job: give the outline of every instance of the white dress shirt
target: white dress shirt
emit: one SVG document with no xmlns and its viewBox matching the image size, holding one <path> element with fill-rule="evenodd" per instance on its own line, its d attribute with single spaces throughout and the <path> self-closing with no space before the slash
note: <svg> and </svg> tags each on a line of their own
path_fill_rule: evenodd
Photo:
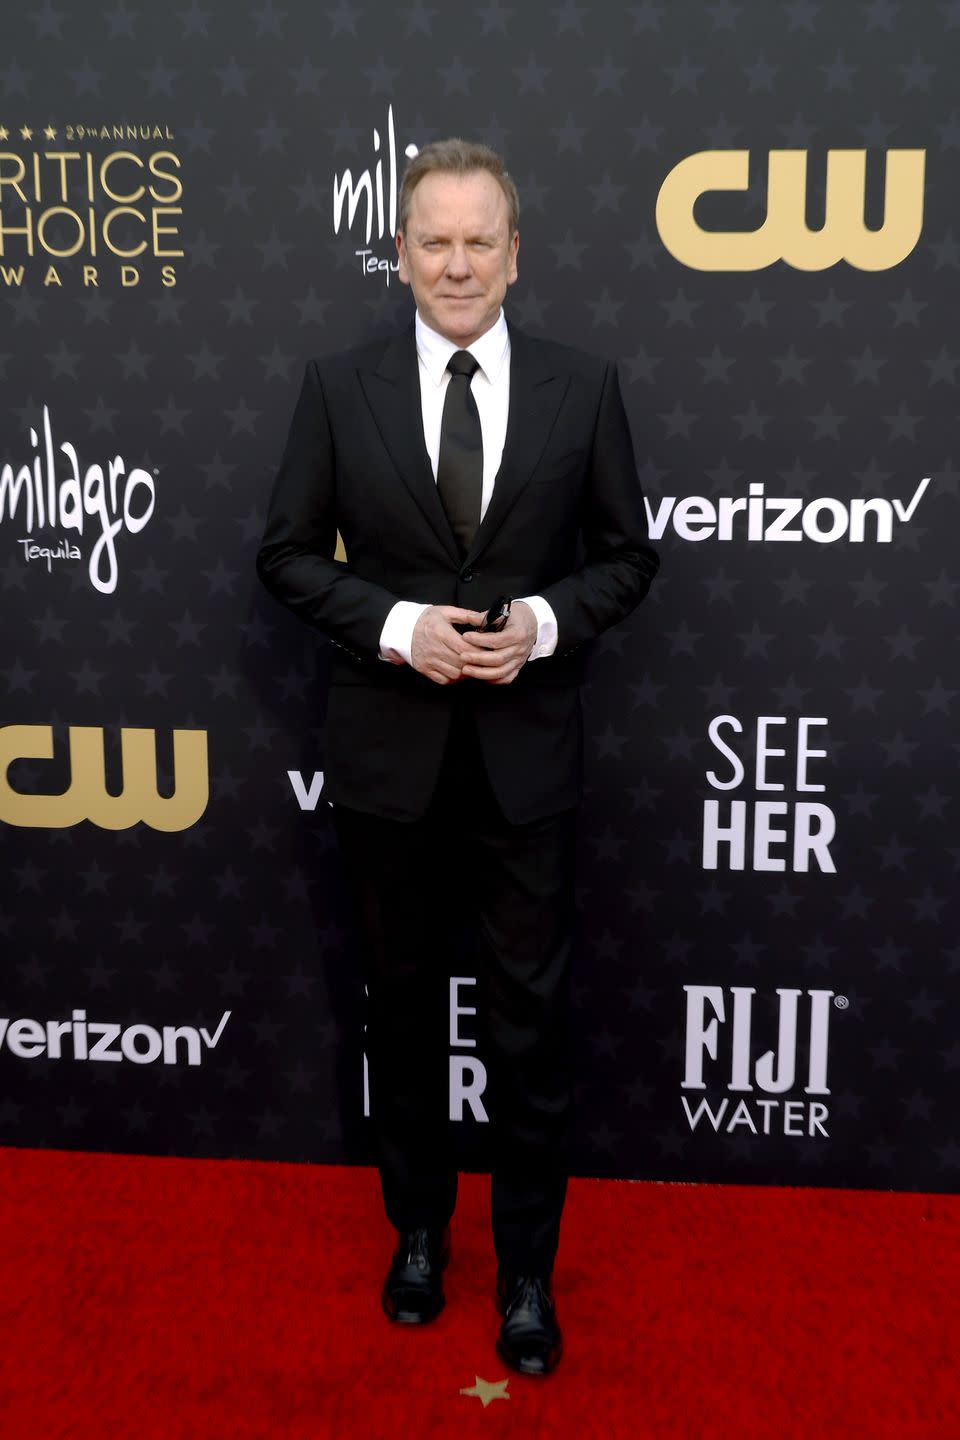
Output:
<svg viewBox="0 0 960 1440">
<path fill-rule="evenodd" d="M 509 409 L 510 338 L 502 308 L 494 326 L 466 348 L 477 359 L 479 367 L 471 380 L 471 390 L 479 414 L 483 451 L 483 469 L 480 514 L 481 521 L 489 505 L 505 442 Z M 447 366 L 450 358 L 460 347 L 425 324 L 417 311 L 415 326 L 424 439 L 435 480 L 437 475 L 443 407 L 450 376 Z M 380 635 L 380 657 L 393 663 L 411 663 L 411 646 L 414 627 L 428 604 L 399 600 L 389 612 Z M 539 629 L 530 660 L 553 654 L 558 640 L 556 616 L 548 602 L 540 596 L 518 597 L 534 611 Z"/>
</svg>

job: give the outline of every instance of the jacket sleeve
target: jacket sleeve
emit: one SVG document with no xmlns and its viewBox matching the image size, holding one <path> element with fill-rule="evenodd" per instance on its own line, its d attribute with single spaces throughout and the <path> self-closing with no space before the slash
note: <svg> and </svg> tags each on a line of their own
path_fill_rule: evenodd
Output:
<svg viewBox="0 0 960 1440">
<path fill-rule="evenodd" d="M 659 567 L 658 555 L 647 542 L 647 522 L 628 423 L 620 391 L 616 367 L 612 363 L 605 368 L 584 493 L 584 508 L 581 528 L 584 557 L 582 566 L 540 592 L 556 614 L 558 630 L 557 656 L 563 655 L 626 617 L 644 598 Z"/>
<path fill-rule="evenodd" d="M 379 657 L 379 642 L 385 619 L 399 597 L 351 572 L 349 564 L 334 560 L 337 534 L 337 482 L 335 453 L 319 369 L 315 361 L 308 364 L 269 505 L 265 529 L 257 558 L 257 572 L 263 584 L 279 601 L 358 659 L 369 660 Z"/>
</svg>

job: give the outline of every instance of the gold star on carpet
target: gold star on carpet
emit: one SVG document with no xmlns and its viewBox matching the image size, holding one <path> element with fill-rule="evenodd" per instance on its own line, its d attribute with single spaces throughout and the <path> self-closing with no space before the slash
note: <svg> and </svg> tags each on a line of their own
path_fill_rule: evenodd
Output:
<svg viewBox="0 0 960 1440">
<path fill-rule="evenodd" d="M 49 125 L 44 128 L 44 135 L 47 140 L 54 140 L 56 137 L 56 128 Z"/>
<path fill-rule="evenodd" d="M 474 1386 L 467 1388 L 461 1388 L 459 1392 L 461 1395 L 474 1396 L 481 1399 L 484 1409 L 495 1399 L 500 1398 L 506 1400 L 511 1398 L 507 1392 L 509 1380 L 505 1379 L 495 1382 L 489 1382 L 476 1375 Z"/>
<path fill-rule="evenodd" d="M 6 140 L 9 136 L 9 132 L 7 128 L 3 126 L 0 126 L 0 141 Z"/>
<path fill-rule="evenodd" d="M 25 125 L 21 127 L 20 132 L 21 138 L 28 140 L 33 138 L 33 132 L 31 128 Z"/>
</svg>

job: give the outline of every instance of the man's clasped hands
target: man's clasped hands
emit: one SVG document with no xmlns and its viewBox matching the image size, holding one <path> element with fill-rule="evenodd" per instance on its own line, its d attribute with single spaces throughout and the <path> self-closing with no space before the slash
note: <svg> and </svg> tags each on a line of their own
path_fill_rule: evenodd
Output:
<svg viewBox="0 0 960 1440">
<path fill-rule="evenodd" d="M 414 629 L 411 648 L 411 662 L 415 669 L 437 684 L 446 685 L 464 678 L 474 678 L 494 684 L 510 684 L 527 661 L 536 642 L 538 631 L 537 619 L 531 607 L 520 600 L 512 605 L 506 625 L 499 632 L 471 630 L 461 633 L 454 626 L 461 625 L 479 626 L 484 620 L 485 611 L 473 611 L 447 605 L 432 605 L 421 614 Z"/>
</svg>

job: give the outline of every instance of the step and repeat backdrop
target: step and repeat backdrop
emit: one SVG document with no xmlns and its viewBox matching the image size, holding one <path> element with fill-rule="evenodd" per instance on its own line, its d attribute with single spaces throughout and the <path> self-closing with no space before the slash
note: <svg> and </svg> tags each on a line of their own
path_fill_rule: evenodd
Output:
<svg viewBox="0 0 960 1440">
<path fill-rule="evenodd" d="M 6 16 L 0 70 L 0 849 L 0 1142 L 16 1145 L 337 1162 L 368 1159 L 362 993 L 324 788 L 325 639 L 297 624 L 259 589 L 253 566 L 270 488 L 306 361 L 401 326 L 413 312 L 393 258 L 398 184 L 405 160 L 428 140 L 459 132 L 502 148 L 521 191 L 520 279 L 507 298 L 514 324 L 618 359 L 661 574 L 646 605 L 597 645 L 584 694 L 587 792 L 582 814 L 577 978 L 577 1170 L 623 1177 L 955 1190 L 960 1166 L 955 1120 L 957 949 L 957 435 L 960 117 L 950 50 L 960 44 L 960 3 L 531 3 L 447 8 L 420 3 L 42 4 Z M 424 1040 L 449 1052 L 450 1112 L 465 1163 L 482 1165 L 488 1126 L 470 958 L 450 955 L 450 1029 Z"/>
</svg>

